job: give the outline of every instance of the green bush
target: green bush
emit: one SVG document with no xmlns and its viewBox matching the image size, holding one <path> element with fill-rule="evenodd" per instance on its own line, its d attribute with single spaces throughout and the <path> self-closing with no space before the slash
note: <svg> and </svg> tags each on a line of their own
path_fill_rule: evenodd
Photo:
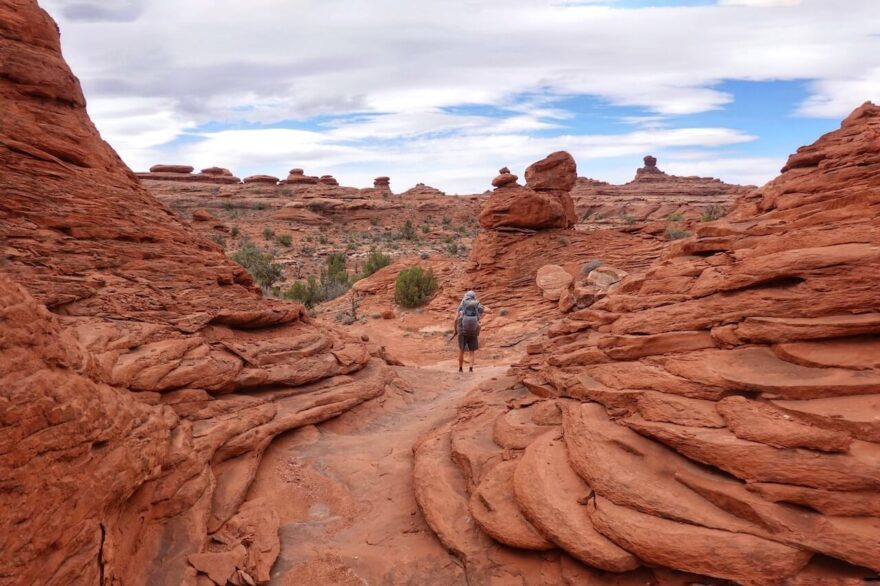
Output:
<svg viewBox="0 0 880 586">
<path fill-rule="evenodd" d="M 311 308 L 320 303 L 339 297 L 350 289 L 352 281 L 347 272 L 346 265 L 346 255 L 342 253 L 333 253 L 327 258 L 326 267 L 322 269 L 320 280 L 311 275 L 306 281 L 297 280 L 283 294 L 284 299 L 296 300 Z"/>
<path fill-rule="evenodd" d="M 246 269 L 253 277 L 256 283 L 265 289 L 271 288 L 273 284 L 282 278 L 282 266 L 274 262 L 274 257 L 270 252 L 262 253 L 259 248 L 247 240 L 232 256 L 232 260 L 236 262 Z"/>
<path fill-rule="evenodd" d="M 274 231 L 267 227 L 268 228 L 264 228 L 263 233 L 262 233 L 265 240 L 271 240 L 275 237 Z"/>
<path fill-rule="evenodd" d="M 400 306 L 411 308 L 418 307 L 422 305 L 436 292 L 438 285 L 432 269 L 425 270 L 418 266 L 414 266 L 402 270 L 398 275 L 395 284 L 395 300 Z"/>
<path fill-rule="evenodd" d="M 372 250 L 367 257 L 363 266 L 362 277 L 366 277 L 371 275 L 380 269 L 391 264 L 392 260 L 390 256 L 381 252 L 376 250 Z"/>
<path fill-rule="evenodd" d="M 421 230 L 423 234 L 427 234 L 429 233 L 431 228 L 429 224 L 426 223 L 421 226 Z"/>
<path fill-rule="evenodd" d="M 667 220 L 670 222 L 677 222 L 682 221 L 683 217 L 682 213 L 678 212 L 673 212 L 675 213 L 672 213 L 667 216 Z"/>
<path fill-rule="evenodd" d="M 238 226 L 233 226 L 231 229 L 231 236 L 234 237 L 238 237 L 240 234 L 240 230 Z"/>
<path fill-rule="evenodd" d="M 459 251 L 459 246 L 457 242 L 452 242 L 447 245 L 447 250 L 449 254 L 454 256 L 458 255 Z"/>
<path fill-rule="evenodd" d="M 220 246 L 225 249 L 227 245 L 226 241 L 222 234 L 220 234 L 214 233 L 216 234 L 212 234 L 211 239 Z"/>
<path fill-rule="evenodd" d="M 292 244 L 292 236 L 289 234 L 283 234 L 285 235 L 280 235 L 276 237 L 276 242 L 281 245 L 289 248 Z"/>
</svg>

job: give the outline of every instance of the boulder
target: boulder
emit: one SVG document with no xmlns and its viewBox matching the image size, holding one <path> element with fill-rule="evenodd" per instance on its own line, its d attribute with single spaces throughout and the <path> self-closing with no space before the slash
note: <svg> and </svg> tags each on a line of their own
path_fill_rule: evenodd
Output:
<svg viewBox="0 0 880 586">
<path fill-rule="evenodd" d="M 611 266 L 601 266 L 590 271 L 587 277 L 587 282 L 604 290 L 625 278 L 629 274 L 625 271 Z"/>
<path fill-rule="evenodd" d="M 198 222 L 210 222 L 217 221 L 217 219 L 210 211 L 200 208 L 193 211 L 192 216 L 192 220 Z"/>
<path fill-rule="evenodd" d="M 557 265 L 544 265 L 538 271 L 536 277 L 536 283 L 541 290 L 544 298 L 551 301 L 559 301 L 563 291 L 567 290 L 572 286 L 574 279 L 566 270 Z"/>
<path fill-rule="evenodd" d="M 551 190 L 568 192 L 573 188 L 577 179 L 577 167 L 574 158 L 568 153 L 564 151 L 558 151 L 533 164 L 526 169 L 525 175 L 527 187 L 537 191 Z"/>
</svg>

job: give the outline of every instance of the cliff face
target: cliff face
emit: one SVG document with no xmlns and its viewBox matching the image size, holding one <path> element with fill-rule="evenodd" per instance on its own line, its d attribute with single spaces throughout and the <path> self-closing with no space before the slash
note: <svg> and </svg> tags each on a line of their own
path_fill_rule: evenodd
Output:
<svg viewBox="0 0 880 586">
<path fill-rule="evenodd" d="M 144 189 L 89 122 L 79 84 L 61 57 L 57 26 L 32 0 L 0 0 L 0 186 L 0 231 L 3 259 L 0 268 L 0 536 L 0 582 L 14 584 L 54 583 L 194 583 L 198 569 L 231 567 L 241 581 L 265 581 L 277 550 L 277 516 L 245 498 L 263 452 L 274 436 L 290 428 L 327 419 L 383 391 L 387 374 L 375 348 L 308 321 L 301 305 L 268 302 L 253 288 L 250 276 L 211 242 L 196 235 Z"/>
<path fill-rule="evenodd" d="M 694 237 L 673 242 L 650 269 L 611 286 L 606 297 L 558 322 L 515 366 L 516 379 L 475 393 L 459 410 L 459 418 L 437 431 L 416 448 L 415 492 L 428 521 L 443 542 L 462 557 L 476 576 L 489 571 L 500 544 L 528 550 L 561 550 L 584 563 L 581 579 L 612 579 L 602 572 L 620 572 L 620 580 L 645 580 L 643 565 L 679 572 L 678 578 L 710 583 L 715 578 L 747 584 L 849 583 L 880 572 L 880 511 L 875 500 L 880 486 L 880 235 L 880 108 L 868 103 L 851 114 L 838 129 L 791 156 L 780 177 L 741 199 L 723 220 L 700 225 Z M 523 552 L 504 571 L 566 574 L 571 567 L 547 554 L 539 560 Z M 446 523 L 453 511 L 473 522 Z"/>
</svg>

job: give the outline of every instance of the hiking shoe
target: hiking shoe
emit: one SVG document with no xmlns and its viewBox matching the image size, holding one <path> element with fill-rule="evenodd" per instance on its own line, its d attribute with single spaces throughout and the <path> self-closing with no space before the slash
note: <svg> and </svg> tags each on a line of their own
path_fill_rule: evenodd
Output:
<svg viewBox="0 0 880 586">
<path fill-rule="evenodd" d="M 463 372 L 462 366 L 461 368 L 460 366 L 458 372 Z"/>
<path fill-rule="evenodd" d="M 469 368 L 469 372 L 473 372 L 473 366 L 472 366 L 470 367 Z"/>
</svg>

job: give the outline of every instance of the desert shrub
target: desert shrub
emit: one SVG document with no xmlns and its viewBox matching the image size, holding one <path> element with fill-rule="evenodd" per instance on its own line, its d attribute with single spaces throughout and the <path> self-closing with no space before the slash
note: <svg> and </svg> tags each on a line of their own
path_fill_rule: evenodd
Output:
<svg viewBox="0 0 880 586">
<path fill-rule="evenodd" d="M 426 252 L 422 252 L 420 255 L 420 257 L 422 260 L 426 260 L 430 258 L 430 253 Z"/>
<path fill-rule="evenodd" d="M 402 270 L 398 275 L 395 284 L 395 300 L 399 305 L 410 308 L 420 307 L 437 291 L 437 281 L 431 269 L 425 270 L 418 266 L 414 266 Z"/>
<path fill-rule="evenodd" d="M 234 237 L 238 237 L 240 234 L 240 230 L 238 226 L 233 226 L 231 229 L 231 236 Z"/>
<path fill-rule="evenodd" d="M 506 308 L 501 308 L 499 311 L 499 315 L 503 317 L 508 315 L 509 314 L 509 310 Z"/>
<path fill-rule="evenodd" d="M 568 238 L 564 237 L 560 237 L 559 236 L 558 241 L 562 246 L 568 246 L 572 243 L 571 242 Z"/>
<path fill-rule="evenodd" d="M 685 238 L 690 236 L 690 232 L 672 227 L 668 227 L 665 231 L 665 237 L 669 240 L 675 240 Z"/>
<path fill-rule="evenodd" d="M 222 203 L 222 206 L 225 211 L 231 211 L 235 208 L 234 207 L 232 203 L 227 201 Z"/>
<path fill-rule="evenodd" d="M 453 232 L 454 231 L 458 233 L 463 234 L 466 232 L 466 227 L 464 226 L 457 226 L 453 228 Z"/>
<path fill-rule="evenodd" d="M 411 220 L 407 219 L 405 223 L 400 232 L 400 238 L 406 240 L 416 240 L 418 237 Z"/>
<path fill-rule="evenodd" d="M 276 237 L 276 242 L 281 245 L 289 248 L 292 244 L 292 236 L 289 234 L 283 234 L 285 235 L 280 235 Z"/>
<path fill-rule="evenodd" d="M 257 202 L 254 206 L 254 209 L 259 210 L 264 210 L 266 206 L 265 203 L 261 202 Z"/>
<path fill-rule="evenodd" d="M 319 237 L 319 240 L 318 240 L 320 244 L 328 244 L 329 242 L 328 238 L 324 235 L 322 233 Z"/>
<path fill-rule="evenodd" d="M 348 243 L 346 247 L 346 250 L 349 251 L 353 251 L 357 249 L 357 247 L 355 243 Z"/>
<path fill-rule="evenodd" d="M 454 242 L 450 242 L 447 246 L 447 250 L 449 254 L 454 256 L 458 254 L 460 249 L 458 243 L 453 241 Z"/>
<path fill-rule="evenodd" d="M 275 235 L 274 231 L 267 227 L 268 228 L 264 228 L 263 233 L 262 233 L 265 240 L 271 240 L 273 239 Z"/>
<path fill-rule="evenodd" d="M 381 252 L 382 251 L 372 250 L 368 255 L 364 263 L 362 273 L 362 277 L 366 277 L 371 275 L 380 269 L 391 264 L 392 260 L 390 256 Z"/>
<path fill-rule="evenodd" d="M 677 222 L 682 221 L 683 217 L 682 213 L 678 212 L 670 213 L 667 217 L 667 221 L 672 222 Z"/>
<path fill-rule="evenodd" d="M 375 217 L 371 217 L 370 219 L 369 217 L 369 223 L 373 226 L 378 226 L 379 224 L 379 218 Z"/>
<path fill-rule="evenodd" d="M 430 228 L 431 228 L 429 224 L 426 223 L 421 226 L 421 230 L 423 234 L 427 234 L 430 232 Z"/>
<path fill-rule="evenodd" d="M 222 234 L 214 233 L 216 234 L 212 234 L 211 239 L 220 246 L 225 249 L 227 245 L 226 241 Z"/>
<path fill-rule="evenodd" d="M 716 204 L 711 204 L 704 209 L 701 218 L 701 222 L 710 222 L 716 220 L 724 215 L 727 212 L 723 206 Z"/>
<path fill-rule="evenodd" d="M 442 219 L 442 224 L 447 227 L 451 224 L 451 220 L 452 221 L 450 217 L 447 216 Z"/>
<path fill-rule="evenodd" d="M 302 302 L 306 307 L 311 308 L 320 303 L 334 299 L 344 294 L 350 289 L 352 281 L 347 272 L 346 265 L 346 255 L 342 253 L 333 253 L 326 259 L 326 265 L 321 271 L 320 281 L 313 275 L 304 281 L 300 280 L 295 281 L 283 294 L 284 298 Z"/>
<path fill-rule="evenodd" d="M 246 269 L 253 277 L 256 282 L 263 288 L 268 289 L 282 277 L 282 266 L 274 262 L 274 256 L 268 252 L 262 252 L 257 246 L 247 240 L 232 256 L 232 259 Z"/>
</svg>

